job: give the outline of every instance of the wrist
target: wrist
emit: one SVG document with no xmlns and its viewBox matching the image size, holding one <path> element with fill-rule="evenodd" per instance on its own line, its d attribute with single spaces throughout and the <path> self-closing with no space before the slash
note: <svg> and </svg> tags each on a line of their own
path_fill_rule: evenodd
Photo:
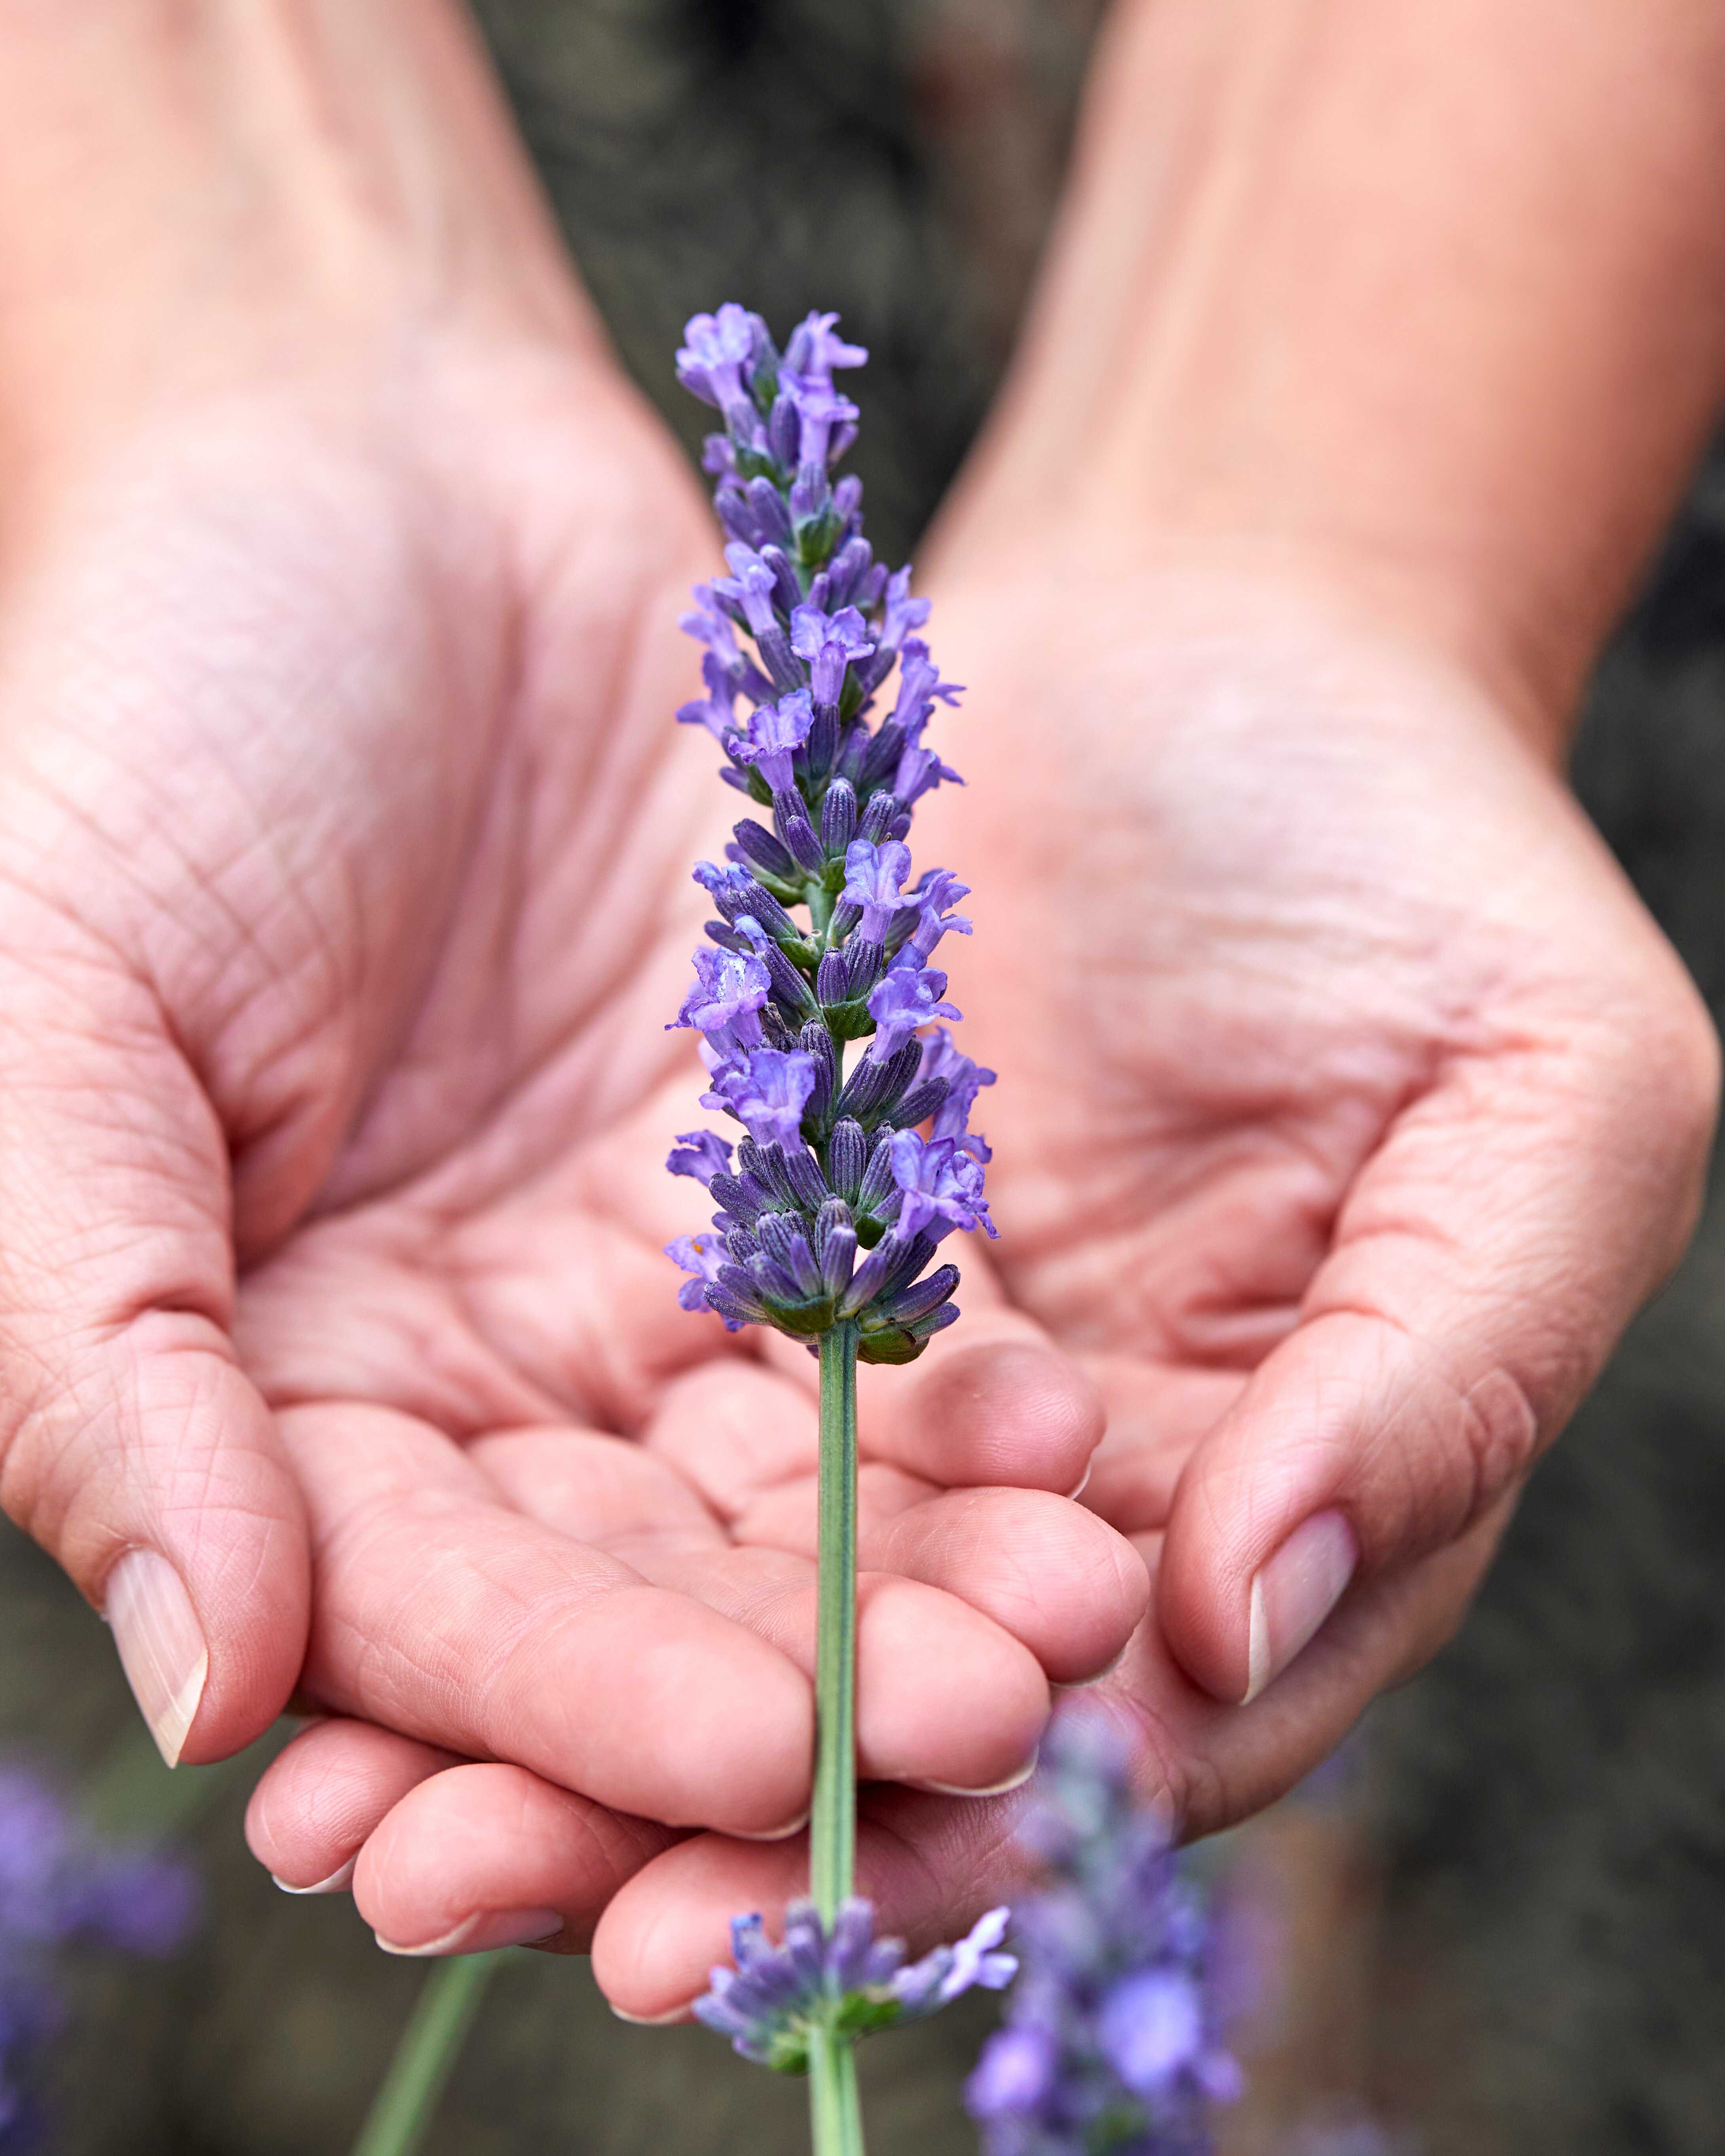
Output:
<svg viewBox="0 0 1725 2156">
<path fill-rule="evenodd" d="M 934 534 L 930 565 L 949 610 L 959 604 L 1024 620 L 1125 624 L 1159 646 L 1187 642 L 1213 654 L 1236 642 L 1260 654 L 1274 648 L 1311 652 L 1373 649 L 1414 677 L 1445 679 L 1552 767 L 1563 765 L 1574 719 L 1574 689 L 1531 626 L 1472 578 L 1404 550 L 1368 546 L 1316 523 L 1305 529 L 1187 522 L 1117 512 L 1081 513 L 1069 501 L 1036 512 L 1015 503 L 1009 512 L 979 490 L 968 494 Z"/>
<path fill-rule="evenodd" d="M 453 0 L 200 0 L 190 8 L 148 0 L 93 0 L 87 8 L 0 12 L 0 426 L 23 466 L 59 444 L 196 411 L 234 391 L 366 372 L 410 372 L 449 344 L 545 345 L 598 372 L 608 364 L 471 33 Z"/>
</svg>

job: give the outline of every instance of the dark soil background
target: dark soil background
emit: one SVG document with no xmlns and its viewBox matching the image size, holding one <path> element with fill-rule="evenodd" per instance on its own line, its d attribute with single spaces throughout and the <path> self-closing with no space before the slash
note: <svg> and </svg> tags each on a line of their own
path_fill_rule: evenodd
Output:
<svg viewBox="0 0 1725 2156">
<path fill-rule="evenodd" d="M 1535 1481 L 1472 1619 L 1451 1649 L 1374 1717 L 1372 1812 L 1357 1830 L 1374 1883 L 1373 1971 L 1358 2036 L 1363 2092 L 1429 2156 L 1705 2156 L 1725 2142 L 1725 1209 L 1716 1197 L 1694 1251 Z M 1081 0 L 487 0 L 480 13 L 572 246 L 628 365 L 691 440 L 699 422 L 672 390 L 669 357 L 687 313 L 738 295 L 783 327 L 813 303 L 835 307 L 872 352 L 861 466 L 883 551 L 907 548 L 957 466 L 998 379 L 1054 198 L 1096 8 Z M 67 2156 L 335 2156 L 351 2143 L 424 1972 L 379 1955 L 347 1903 L 285 1900 L 252 1864 L 239 1839 L 246 1768 L 219 1777 L 193 1835 L 213 1912 L 195 1946 L 167 1967 L 82 1969 L 59 2088 Z M 1717 1009 L 1725 996 L 1725 460 L 1702 474 L 1645 598 L 1600 668 L 1575 760 L 1581 796 Z M 429 2143 L 430 2156 L 793 2151 L 803 2145 L 801 2089 L 745 2067 L 702 2032 L 634 2030 L 610 2018 L 581 1963 L 525 1956 L 497 1979 Z M 105 1633 L 56 1571 L 17 1535 L 0 1530 L 0 1745 L 95 1775 L 133 1722 Z M 900 2156 L 970 2148 L 956 2091 L 988 2010 L 953 2015 L 865 2055 L 874 2143 Z"/>
</svg>

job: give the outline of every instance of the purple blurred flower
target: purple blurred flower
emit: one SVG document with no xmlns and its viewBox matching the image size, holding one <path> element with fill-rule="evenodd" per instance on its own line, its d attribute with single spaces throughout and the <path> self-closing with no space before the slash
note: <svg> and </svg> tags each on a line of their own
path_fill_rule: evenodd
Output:
<svg viewBox="0 0 1725 2156">
<path fill-rule="evenodd" d="M 694 2004 L 693 2012 L 706 2026 L 727 2037 L 739 2055 L 787 2072 L 806 2070 L 809 2029 L 829 2019 L 855 2037 L 929 2015 L 970 1988 L 1003 1989 L 1017 1972 L 1016 1958 L 997 1950 L 1009 1917 L 1004 1908 L 990 1911 L 957 1944 L 940 1946 L 916 1963 L 906 1966 L 901 1940 L 874 1938 L 872 1904 L 855 1897 L 842 1904 L 829 1937 L 812 1902 L 797 1902 L 788 1909 L 783 1943 L 772 1947 L 758 1915 L 732 1920 L 734 1968 L 716 1966 L 710 1973 L 710 1990 Z"/>
<path fill-rule="evenodd" d="M 1044 1886 L 1013 1911 L 1024 1962 L 1001 2030 L 989 2038 L 966 2088 L 967 2105 L 981 2126 L 984 2156 L 1200 2156 L 1210 2148 L 1208 2109 L 1240 2093 L 1240 2070 L 1219 2042 L 1217 2010 L 1206 1979 L 1207 1923 L 1203 1904 L 1180 1871 L 1163 1821 L 1133 1804 L 1123 1746 L 1095 1711 L 1066 1707 L 1045 1738 L 1034 1800 L 1020 1830 L 1024 1846 L 1044 1867 Z"/>
<path fill-rule="evenodd" d="M 57 1953 L 80 1943 L 158 1958 L 173 1952 L 188 1935 L 200 1912 L 197 1880 L 185 1864 L 163 1852 L 106 1843 L 82 1825 L 59 1794 L 37 1773 L 17 1766 L 0 1768 L 0 2152 L 19 2152 L 40 2146 L 49 2125 L 40 2094 L 47 2048 L 64 2020 L 54 1984 Z"/>
</svg>

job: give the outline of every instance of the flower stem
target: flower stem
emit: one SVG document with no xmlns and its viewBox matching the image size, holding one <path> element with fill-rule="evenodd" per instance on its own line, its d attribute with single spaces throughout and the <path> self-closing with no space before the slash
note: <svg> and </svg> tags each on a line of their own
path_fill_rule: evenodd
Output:
<svg viewBox="0 0 1725 2156">
<path fill-rule="evenodd" d="M 854 2045 L 829 2025 L 811 2036 L 809 2066 L 812 2140 L 815 2156 L 865 2156 Z"/>
<path fill-rule="evenodd" d="M 856 1519 L 856 1424 L 855 1378 L 859 1330 L 854 1321 L 843 1321 L 820 1337 L 820 1427 L 819 1496 L 819 1603 L 816 1681 L 817 1744 L 810 1836 L 812 1897 L 829 1933 L 841 1904 L 854 1891 L 856 1806 L 855 1739 Z M 811 2126 L 814 2156 L 863 2156 L 864 2147 L 853 2044 L 829 2022 L 811 2033 L 809 2053 Z"/>
<path fill-rule="evenodd" d="M 490 1977 L 510 1950 L 441 1958 L 434 1964 L 404 2030 L 383 2082 L 354 2147 L 352 2156 L 412 2156 L 427 2131 Z"/>
<path fill-rule="evenodd" d="M 839 1905 L 853 1892 L 855 1831 L 855 1722 L 856 1488 L 855 1373 L 859 1328 L 847 1319 L 820 1335 L 820 1402 L 816 1702 L 817 1745 L 811 1823 L 811 1895 L 824 1924 L 830 1929 Z"/>
</svg>

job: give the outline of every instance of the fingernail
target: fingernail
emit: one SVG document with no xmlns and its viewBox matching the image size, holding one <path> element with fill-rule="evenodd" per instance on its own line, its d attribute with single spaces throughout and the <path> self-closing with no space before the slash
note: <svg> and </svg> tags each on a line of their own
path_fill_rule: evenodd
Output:
<svg viewBox="0 0 1725 2156">
<path fill-rule="evenodd" d="M 636 2015 L 610 2004 L 610 2010 L 615 2018 L 627 2024 L 645 2027 L 662 2027 L 674 2025 L 691 2020 L 692 2001 L 666 2013 L 651 2016 Z"/>
<path fill-rule="evenodd" d="M 177 1764 L 199 1705 L 209 1669 L 208 1648 L 187 1592 L 171 1563 L 153 1550 L 135 1549 L 122 1558 L 110 1575 L 103 1613 L 112 1630 L 126 1676 L 154 1739 L 170 1768 Z"/>
<path fill-rule="evenodd" d="M 1327 1511 L 1311 1517 L 1292 1533 L 1253 1578 L 1250 1596 L 1248 1683 L 1242 1704 L 1252 1702 L 1283 1671 L 1317 1633 L 1347 1589 L 1358 1562 L 1358 1546 L 1348 1522 L 1339 1512 Z"/>
<path fill-rule="evenodd" d="M 1076 1483 L 1066 1494 L 1069 1502 L 1076 1502 L 1082 1494 L 1091 1481 L 1094 1463 L 1094 1457 L 1087 1461 L 1083 1472 Z"/>
<path fill-rule="evenodd" d="M 930 1793 L 968 1799 L 983 1799 L 1006 1794 L 1024 1785 L 1034 1774 L 1039 1763 L 1040 1752 L 1034 1750 L 1027 1763 L 996 1784 L 981 1787 L 970 1787 L 947 1784 L 929 1780 L 916 1781 L 909 1785 Z"/>
<path fill-rule="evenodd" d="M 345 1892 L 352 1883 L 357 1865 L 357 1854 L 329 1876 L 314 1884 L 302 1887 L 293 1885 L 277 1875 L 270 1874 L 273 1882 L 285 1893 L 295 1896 L 321 1895 Z"/>
<path fill-rule="evenodd" d="M 377 1945 L 385 1953 L 405 1958 L 422 1958 L 485 1952 L 543 1941 L 563 1928 L 563 1918 L 554 1912 L 542 1910 L 479 1912 L 438 1938 L 424 1943 L 408 1945 L 390 1941 L 379 1932 L 375 1934 Z"/>
<path fill-rule="evenodd" d="M 774 1830 L 749 1832 L 737 1829 L 726 1830 L 732 1838 L 756 1843 L 773 1843 L 790 1838 L 803 1830 L 810 1818 L 810 1809 L 806 1807 L 787 1825 Z"/>
</svg>

